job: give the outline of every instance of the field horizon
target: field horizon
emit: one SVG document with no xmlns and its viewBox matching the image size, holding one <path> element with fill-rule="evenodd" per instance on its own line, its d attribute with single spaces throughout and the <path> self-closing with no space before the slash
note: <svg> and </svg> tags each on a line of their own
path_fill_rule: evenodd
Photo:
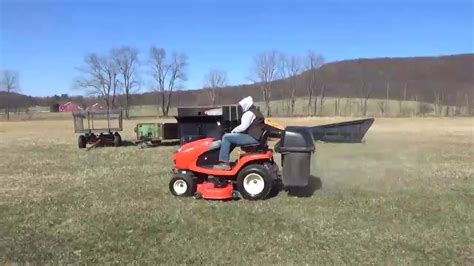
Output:
<svg viewBox="0 0 474 266">
<path fill-rule="evenodd" d="M 342 97 L 338 98 L 330 97 L 325 97 L 323 103 L 323 108 L 320 107 L 321 98 L 316 96 L 318 108 L 314 110 L 314 99 L 312 100 L 313 104 L 308 107 L 308 97 L 297 97 L 295 103 L 294 112 L 290 113 L 289 99 L 273 100 L 270 104 L 272 111 L 273 117 L 328 117 L 375 117 L 379 118 L 384 117 L 392 118 L 399 117 L 472 117 L 468 111 L 466 106 L 440 105 L 437 113 L 437 106 L 432 103 L 410 100 L 403 101 L 371 98 L 367 102 L 367 111 L 365 115 L 362 113 L 364 99 Z M 70 112 L 50 112 L 48 106 L 37 106 L 29 108 L 28 112 L 22 111 L 17 113 L 13 112 L 10 113 L 10 121 L 47 120 L 70 119 L 72 116 Z M 177 113 L 177 107 L 171 106 L 168 118 L 161 117 L 161 111 L 159 105 L 132 105 L 130 108 L 130 119 L 135 120 L 155 118 L 168 119 L 172 119 Z M 255 104 L 261 108 L 262 112 L 266 112 L 265 102 L 256 102 Z M 5 115 L 0 108 L 0 121 L 6 121 Z"/>
</svg>

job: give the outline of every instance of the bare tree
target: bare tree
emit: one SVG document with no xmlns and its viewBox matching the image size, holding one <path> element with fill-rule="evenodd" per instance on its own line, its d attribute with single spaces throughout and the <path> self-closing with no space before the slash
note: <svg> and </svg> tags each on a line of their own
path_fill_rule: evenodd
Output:
<svg viewBox="0 0 474 266">
<path fill-rule="evenodd" d="M 285 107 L 284 100 L 287 95 L 286 91 L 289 84 L 290 83 L 288 79 L 291 75 L 290 73 L 289 66 L 290 65 L 288 56 L 282 52 L 283 53 L 279 53 L 278 57 L 277 68 L 277 72 L 276 74 L 278 78 L 288 83 L 288 86 L 285 83 L 281 88 L 281 95 L 282 111 L 286 110 L 286 114 L 289 115 L 290 111 L 290 99 L 291 98 L 287 97 L 286 109 Z"/>
<path fill-rule="evenodd" d="M 298 83 L 299 75 L 303 71 L 302 65 L 302 61 L 300 57 L 294 56 L 289 57 L 281 53 L 279 63 L 279 71 L 281 79 L 287 79 L 288 87 L 290 92 L 290 96 L 288 99 L 288 115 L 293 115 L 294 114 L 296 98 L 296 90 Z"/>
<path fill-rule="evenodd" d="M 346 98 L 346 102 L 344 108 L 344 113 L 346 117 L 347 115 L 348 113 L 350 117 L 351 115 L 352 117 L 352 100 L 350 98 Z"/>
<path fill-rule="evenodd" d="M 455 93 L 454 98 L 454 107 L 453 105 L 454 112 L 454 116 L 458 116 L 462 115 L 462 107 L 464 98 L 463 97 L 463 93 L 458 91 L 458 92 Z"/>
<path fill-rule="evenodd" d="M 419 93 L 415 92 L 414 97 L 415 105 L 414 116 L 417 116 L 419 113 L 420 106 L 420 102 L 418 98 L 418 94 Z"/>
<path fill-rule="evenodd" d="M 404 87 L 403 96 L 403 101 L 407 101 L 407 92 L 408 82 L 406 82 Z"/>
<path fill-rule="evenodd" d="M 208 94 L 211 105 L 214 106 L 216 102 L 217 98 L 217 89 L 221 88 L 225 86 L 227 82 L 227 75 L 225 71 L 220 70 L 216 69 L 211 69 L 205 78 L 205 83 L 204 87 Z"/>
<path fill-rule="evenodd" d="M 359 95 L 361 103 L 362 113 L 363 117 L 367 115 L 368 107 L 368 98 L 369 100 L 372 92 L 372 87 L 370 83 L 363 82 L 361 85 L 361 87 L 359 89 Z"/>
<path fill-rule="evenodd" d="M 320 116 L 322 116 L 323 107 L 325 102 L 326 91 L 326 87 L 323 83 L 320 88 L 319 99 L 319 109 L 317 113 Z M 319 98 L 315 98 L 315 114 L 316 112 L 317 107 L 316 100 Z"/>
<path fill-rule="evenodd" d="M 263 96 L 265 103 L 267 111 L 267 116 L 270 117 L 272 113 L 270 104 L 271 100 L 271 92 L 273 83 L 277 77 L 278 65 L 278 52 L 274 50 L 270 52 L 261 53 L 254 58 L 254 75 L 253 82 L 258 83 L 262 91 Z"/>
<path fill-rule="evenodd" d="M 114 61 L 107 57 L 101 57 L 93 53 L 86 56 L 84 60 L 85 62 L 85 66 L 78 69 L 84 74 L 75 82 L 79 87 L 88 91 L 88 93 L 97 95 L 105 101 L 108 112 L 115 106 L 115 101 L 118 84 L 118 68 Z"/>
<path fill-rule="evenodd" d="M 402 116 L 404 115 L 403 104 L 407 99 L 407 92 L 408 82 L 405 82 L 403 87 L 403 91 L 402 89 L 400 90 L 399 105 L 399 115 Z"/>
<path fill-rule="evenodd" d="M 366 116 L 367 115 L 368 107 L 368 99 L 370 99 L 373 89 L 372 84 L 369 82 L 370 78 L 373 74 L 369 68 L 360 61 L 359 60 L 357 68 L 354 73 L 357 76 L 355 76 L 358 81 L 359 85 L 358 90 L 358 94 L 360 105 L 359 104 L 361 111 L 362 116 Z"/>
<path fill-rule="evenodd" d="M 378 101 L 377 104 L 378 102 L 378 106 L 381 113 L 381 116 L 384 116 L 386 109 L 386 102 L 382 101 Z"/>
<path fill-rule="evenodd" d="M 471 105 L 470 99 L 469 95 L 470 97 L 469 93 L 465 93 L 465 98 L 466 104 L 465 102 L 466 110 L 466 115 L 471 115 L 471 108 L 472 110 Z"/>
<path fill-rule="evenodd" d="M 442 111 L 443 93 L 441 89 L 437 88 L 433 88 L 434 98 L 434 110 L 436 115 L 440 116 Z"/>
<path fill-rule="evenodd" d="M 338 91 L 335 92 L 335 96 L 334 107 L 335 105 L 334 114 L 335 116 L 339 116 L 340 114 L 340 108 L 341 110 L 340 104 L 341 106 L 340 102 L 341 98 L 340 96 L 340 92 Z"/>
<path fill-rule="evenodd" d="M 18 91 L 19 87 L 19 80 L 18 73 L 14 71 L 8 70 L 3 70 L 2 73 L 0 81 L 0 90 L 5 91 L 6 93 L 5 97 L 6 101 L 5 110 L 7 120 L 9 120 L 10 116 L 9 117 L 10 109 L 10 97 L 12 92 Z"/>
<path fill-rule="evenodd" d="M 450 113 L 449 111 L 450 109 L 450 104 L 449 106 L 450 102 L 451 94 L 448 93 L 447 96 L 446 103 L 445 116 L 449 117 Z"/>
<path fill-rule="evenodd" d="M 137 73 L 137 69 L 139 65 L 138 50 L 134 48 L 128 47 L 124 47 L 112 50 L 112 56 L 113 60 L 118 68 L 119 74 L 121 78 L 121 82 L 124 94 L 125 94 L 125 114 L 126 118 L 129 118 L 129 112 L 131 101 L 131 95 L 134 87 L 138 86 Z"/>
<path fill-rule="evenodd" d="M 317 74 L 318 76 L 317 69 L 319 69 L 324 63 L 324 59 L 322 55 L 318 54 L 317 54 L 313 51 L 308 51 L 307 55 L 306 56 L 306 65 L 305 69 L 308 73 L 307 80 L 307 84 L 308 98 L 309 96 L 308 103 L 308 112 L 310 112 L 312 105 L 312 97 L 313 97 L 317 81 Z"/>
<path fill-rule="evenodd" d="M 402 91 L 400 91 L 399 104 L 399 116 L 402 116 L 403 110 L 403 104 Z"/>
<path fill-rule="evenodd" d="M 157 83 L 156 89 L 160 95 L 162 116 L 168 116 L 172 95 L 175 90 L 177 90 L 186 79 L 185 69 L 187 65 L 187 56 L 182 53 L 173 53 L 169 61 L 168 62 L 166 52 L 163 48 L 151 47 L 150 52 L 150 62 L 152 66 L 153 77 Z"/>
</svg>

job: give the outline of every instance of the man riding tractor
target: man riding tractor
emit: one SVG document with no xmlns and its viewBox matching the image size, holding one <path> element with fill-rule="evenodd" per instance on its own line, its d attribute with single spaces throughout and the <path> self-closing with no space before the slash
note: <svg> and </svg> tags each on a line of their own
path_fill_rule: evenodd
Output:
<svg viewBox="0 0 474 266">
<path fill-rule="evenodd" d="M 265 130 L 264 124 L 265 120 L 262 114 L 253 103 L 253 97 L 249 96 L 238 102 L 243 112 L 240 125 L 236 127 L 229 133 L 224 134 L 221 141 L 221 146 L 219 154 L 219 163 L 213 166 L 214 169 L 223 170 L 230 170 L 231 168 L 229 161 L 230 154 L 235 147 L 247 145 L 258 144 Z"/>
</svg>

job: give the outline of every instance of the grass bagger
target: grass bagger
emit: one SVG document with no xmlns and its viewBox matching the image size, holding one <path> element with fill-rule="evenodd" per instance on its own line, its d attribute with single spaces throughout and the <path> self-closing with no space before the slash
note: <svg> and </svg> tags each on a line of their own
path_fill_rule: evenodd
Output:
<svg viewBox="0 0 474 266">
<path fill-rule="evenodd" d="M 342 143 L 355 143 L 360 142 L 372 124 L 374 119 L 359 120 L 313 127 L 291 126 L 281 129 L 269 126 L 258 144 L 239 147 L 244 153 L 240 155 L 237 161 L 231 164 L 231 170 L 221 170 L 213 169 L 214 165 L 218 163 L 218 157 L 221 141 L 213 137 L 206 137 L 188 142 L 181 146 L 173 156 L 174 166 L 174 175 L 169 184 L 169 189 L 174 196 L 193 196 L 197 199 L 210 199 L 221 200 L 236 199 L 242 197 L 249 200 L 260 200 L 268 197 L 274 192 L 282 188 L 296 188 L 308 186 L 310 174 L 311 157 L 315 150 L 314 140 Z M 274 152 L 281 153 L 281 173 L 273 157 Z M 272 150 L 268 145 L 268 140 L 270 136 L 279 138 Z"/>
</svg>

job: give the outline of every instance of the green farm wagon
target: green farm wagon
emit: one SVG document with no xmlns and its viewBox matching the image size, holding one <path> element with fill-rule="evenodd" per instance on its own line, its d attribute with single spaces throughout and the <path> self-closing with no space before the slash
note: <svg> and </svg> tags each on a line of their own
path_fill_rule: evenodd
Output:
<svg viewBox="0 0 474 266">
<path fill-rule="evenodd" d="M 178 127 L 177 123 L 138 123 L 134 129 L 136 136 L 137 142 L 141 143 L 145 143 L 149 145 L 158 145 L 164 140 L 173 140 L 178 139 Z"/>
</svg>

